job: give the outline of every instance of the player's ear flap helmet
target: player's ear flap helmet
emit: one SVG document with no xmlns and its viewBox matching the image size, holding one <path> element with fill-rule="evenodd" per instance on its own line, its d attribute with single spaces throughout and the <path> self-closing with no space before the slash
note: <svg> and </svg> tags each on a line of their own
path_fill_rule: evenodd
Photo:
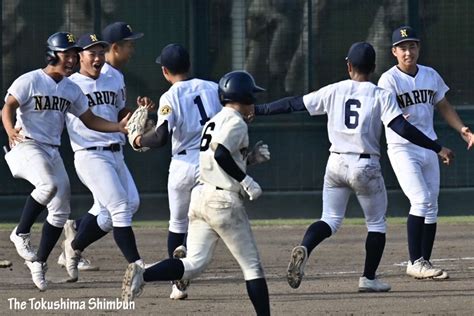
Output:
<svg viewBox="0 0 474 316">
<path fill-rule="evenodd" d="M 55 65 L 59 60 L 58 56 L 57 56 L 56 52 L 63 52 L 70 49 L 76 49 L 78 52 L 82 50 L 78 45 L 77 47 L 76 41 L 74 35 L 68 32 L 57 32 L 49 37 L 46 43 L 46 59 L 47 63 L 51 65 Z"/>
<path fill-rule="evenodd" d="M 254 79 L 251 74 L 245 71 L 234 71 L 226 74 L 220 79 L 219 84 L 218 91 L 220 100 L 223 105 L 228 102 L 232 102 L 232 101 L 250 105 L 255 103 L 256 98 L 254 94 L 266 90 L 256 85 Z"/>
</svg>

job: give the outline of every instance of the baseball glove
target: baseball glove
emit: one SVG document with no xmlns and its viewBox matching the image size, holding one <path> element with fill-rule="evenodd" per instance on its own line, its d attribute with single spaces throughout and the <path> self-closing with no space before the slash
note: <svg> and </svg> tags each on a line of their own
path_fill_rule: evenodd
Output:
<svg viewBox="0 0 474 316">
<path fill-rule="evenodd" d="M 126 126 L 128 130 L 128 140 L 132 148 L 136 151 L 140 152 L 144 152 L 150 149 L 149 147 L 139 147 L 141 148 L 136 147 L 134 142 L 136 137 L 140 136 L 144 134 L 147 126 L 148 111 L 144 106 L 138 107 L 130 118 Z"/>
</svg>

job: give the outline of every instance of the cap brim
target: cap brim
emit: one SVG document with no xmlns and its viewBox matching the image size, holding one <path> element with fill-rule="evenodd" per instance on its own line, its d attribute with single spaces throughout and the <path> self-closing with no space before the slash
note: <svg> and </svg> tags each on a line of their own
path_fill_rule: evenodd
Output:
<svg viewBox="0 0 474 316">
<path fill-rule="evenodd" d="M 104 47 L 105 48 L 109 46 L 109 43 L 105 41 L 97 41 L 95 42 L 94 42 L 90 44 L 83 47 L 81 48 L 84 50 L 85 50 L 91 47 L 96 45 L 100 45 Z"/>
<path fill-rule="evenodd" d="M 144 35 L 144 33 L 140 33 L 142 32 L 138 33 L 133 33 L 129 36 L 122 39 L 123 40 L 135 40 L 143 37 Z"/>
<path fill-rule="evenodd" d="M 414 41 L 418 42 L 421 41 L 417 38 L 405 38 L 401 40 L 393 43 L 392 46 L 395 46 L 403 42 L 410 41 Z"/>
</svg>

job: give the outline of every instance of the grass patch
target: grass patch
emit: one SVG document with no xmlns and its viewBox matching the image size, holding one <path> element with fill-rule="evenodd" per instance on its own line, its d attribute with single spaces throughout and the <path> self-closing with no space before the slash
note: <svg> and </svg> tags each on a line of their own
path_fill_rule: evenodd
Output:
<svg viewBox="0 0 474 316">
<path fill-rule="evenodd" d="M 253 227 L 261 226 L 307 226 L 314 222 L 317 219 L 283 219 L 266 219 L 250 220 Z M 474 223 L 474 216 L 444 216 L 438 218 L 438 223 L 443 224 L 459 224 Z M 155 228 L 164 229 L 168 229 L 168 221 L 133 221 L 133 228 L 150 229 Z M 343 224 L 346 225 L 365 225 L 365 220 L 362 218 L 345 218 Z M 397 225 L 406 223 L 406 217 L 389 217 L 387 219 L 388 225 Z M 12 230 L 18 223 L 0 223 L 0 230 Z M 42 226 L 42 223 L 36 223 L 33 227 L 32 231 L 39 231 Z"/>
</svg>

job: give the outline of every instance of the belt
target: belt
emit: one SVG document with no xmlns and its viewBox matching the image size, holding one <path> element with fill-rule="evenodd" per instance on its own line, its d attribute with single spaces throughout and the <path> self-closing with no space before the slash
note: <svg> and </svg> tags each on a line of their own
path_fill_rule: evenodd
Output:
<svg viewBox="0 0 474 316">
<path fill-rule="evenodd" d="M 111 144 L 111 145 L 107 147 L 103 147 L 99 146 L 86 148 L 85 150 L 91 151 L 94 150 L 102 150 L 114 152 L 117 152 L 121 150 L 121 145 L 116 143 L 117 144 Z"/>
<path fill-rule="evenodd" d="M 359 158 L 364 159 L 369 159 L 371 158 L 370 154 L 368 154 L 362 153 L 364 154 L 360 154 L 359 157 Z M 336 154 L 342 154 L 337 152 L 336 152 L 332 152 Z"/>
<path fill-rule="evenodd" d="M 216 190 L 224 190 L 224 189 L 220 187 L 216 187 Z"/>
<path fill-rule="evenodd" d="M 179 152 L 178 151 L 177 155 L 186 155 L 187 154 L 186 150 L 183 150 Z"/>
</svg>

